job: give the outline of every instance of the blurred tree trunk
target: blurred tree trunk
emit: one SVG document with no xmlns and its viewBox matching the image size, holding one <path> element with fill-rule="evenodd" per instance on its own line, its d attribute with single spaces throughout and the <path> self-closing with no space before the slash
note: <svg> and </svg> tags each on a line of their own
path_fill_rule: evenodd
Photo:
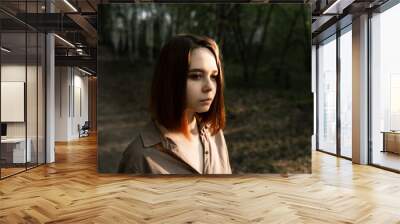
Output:
<svg viewBox="0 0 400 224">
<path fill-rule="evenodd" d="M 285 58 L 290 46 L 292 37 L 294 33 L 294 29 L 298 18 L 303 11 L 304 10 L 300 9 L 295 12 L 289 28 L 289 31 L 284 42 L 285 43 L 282 52 L 279 62 L 279 66 L 277 71 L 275 74 L 275 81 L 283 80 L 283 84 L 286 89 L 290 89 L 291 87 L 290 76 L 287 70 L 283 72 L 284 74 L 282 78 L 281 79 L 282 71 L 287 66 L 285 63 Z"/>
<path fill-rule="evenodd" d="M 139 43 L 140 25 L 139 11 L 138 7 L 135 7 L 135 12 L 134 19 L 135 17 L 134 26 L 134 58 L 137 59 L 138 59 L 140 55 L 139 52 Z"/>
<path fill-rule="evenodd" d="M 174 37 L 177 33 L 178 35 L 180 31 L 181 19 L 181 14 L 182 14 L 180 9 L 182 8 L 178 7 L 177 8 L 177 13 L 175 22 L 176 24 L 175 29 L 176 27 L 175 33 L 173 33 L 173 35 Z"/>
<path fill-rule="evenodd" d="M 261 7 L 257 9 L 256 18 L 251 28 L 249 36 L 245 39 L 241 23 L 241 7 L 235 4 L 233 14 L 233 23 L 232 28 L 233 34 L 235 38 L 237 48 L 239 52 L 240 57 L 243 68 L 243 78 L 246 83 L 249 83 L 250 79 L 250 75 L 252 75 L 255 73 L 250 73 L 250 67 L 254 66 L 252 63 L 251 59 L 254 53 L 254 49 L 252 48 L 254 40 L 254 37 L 258 28 L 259 28 L 258 24 L 260 24 L 261 18 L 263 14 L 263 11 Z M 252 71 L 254 72 L 254 67 Z"/>
<path fill-rule="evenodd" d="M 243 78 L 246 83 L 249 81 L 248 60 L 247 62 L 246 45 L 245 40 L 243 36 L 243 33 L 240 22 L 241 12 L 240 8 L 241 9 L 242 8 L 235 4 L 233 13 L 234 19 L 232 28 L 233 32 L 237 45 L 242 65 L 243 65 Z"/>
<path fill-rule="evenodd" d="M 261 56 L 261 52 L 263 52 L 265 41 L 265 39 L 267 35 L 267 31 L 271 20 L 271 16 L 273 11 L 274 4 L 272 4 L 268 9 L 268 11 L 264 21 L 264 24 L 261 36 L 257 49 L 256 48 L 255 58 L 252 75 L 253 74 L 255 75 L 257 74 L 259 59 Z"/>
<path fill-rule="evenodd" d="M 165 7 L 166 7 L 165 5 L 161 4 L 160 6 L 160 10 L 162 11 L 161 15 L 159 19 L 160 25 L 160 46 L 158 50 L 159 51 L 161 47 L 165 42 L 167 38 L 167 32 L 170 24 L 168 20 L 166 19 L 167 17 L 167 11 Z"/>
<path fill-rule="evenodd" d="M 163 29 L 162 31 L 163 25 L 163 19 L 162 21 L 163 15 L 163 11 L 161 7 L 157 7 L 159 8 L 156 10 L 159 12 L 155 14 L 154 21 L 154 25 L 153 30 L 154 34 L 153 53 L 154 58 L 155 60 L 158 56 L 158 52 L 161 44 L 162 35 Z"/>
<path fill-rule="evenodd" d="M 175 17 L 177 13 L 172 13 L 171 15 L 170 13 L 171 19 L 171 27 L 169 35 L 169 39 L 170 38 L 176 34 L 176 21 L 175 23 L 176 18 Z M 176 12 L 179 9 L 175 9 Z"/>
<path fill-rule="evenodd" d="M 146 25 L 146 37 L 147 55 L 148 56 L 147 58 L 149 62 L 153 62 L 153 52 L 154 34 L 154 16 L 152 12 L 152 7 L 154 7 L 154 5 L 152 4 L 147 8 L 147 12 Z"/>
<path fill-rule="evenodd" d="M 124 53 L 126 53 L 127 41 L 127 34 L 126 19 L 124 15 L 123 16 L 123 11 L 120 7 L 116 7 L 113 11 L 113 13 L 111 19 L 113 24 L 111 33 L 112 37 L 112 41 L 114 49 L 115 50 L 113 51 L 117 53 L 117 58 Z"/>
<path fill-rule="evenodd" d="M 217 4 L 216 7 L 216 11 L 215 11 L 217 23 L 216 30 L 216 41 L 219 42 L 220 46 L 221 47 L 222 47 L 224 39 L 224 30 L 225 12 L 224 7 L 221 5 Z"/>
<path fill-rule="evenodd" d="M 127 24 L 126 22 L 127 30 L 127 38 L 128 52 L 128 56 L 130 61 L 134 61 L 135 60 L 134 53 L 134 32 L 135 32 L 132 28 L 135 21 L 135 17 L 134 8 L 130 7 L 127 7 L 125 10 L 126 18 Z"/>
<path fill-rule="evenodd" d="M 308 22 L 309 24 L 309 22 L 307 14 L 309 12 L 308 10 L 304 10 L 304 11 L 302 14 L 303 20 L 304 38 L 304 55 L 309 57 L 305 57 L 305 65 L 308 65 L 306 66 L 305 67 L 305 74 L 312 72 L 308 69 L 310 65 L 311 67 L 311 58 L 310 51 L 311 53 L 310 44 L 311 46 L 310 39 L 310 32 Z"/>
<path fill-rule="evenodd" d="M 254 37 L 256 32 L 259 27 L 260 22 L 262 13 L 262 9 L 264 8 L 260 7 L 258 8 L 257 9 L 256 19 L 253 25 L 253 29 L 251 31 L 249 36 L 248 37 L 246 44 L 248 46 L 252 46 L 252 42 L 253 43 L 255 38 Z M 251 50 L 250 48 L 249 50 Z"/>
<path fill-rule="evenodd" d="M 225 38 L 226 34 L 226 28 L 228 25 L 230 21 L 228 21 L 229 16 L 233 9 L 233 5 L 231 4 L 227 7 L 224 5 L 217 4 L 216 7 L 216 17 L 217 21 L 216 40 L 218 43 L 222 52 L 223 55 L 225 53 L 226 47 L 225 42 L 226 42 Z"/>
</svg>

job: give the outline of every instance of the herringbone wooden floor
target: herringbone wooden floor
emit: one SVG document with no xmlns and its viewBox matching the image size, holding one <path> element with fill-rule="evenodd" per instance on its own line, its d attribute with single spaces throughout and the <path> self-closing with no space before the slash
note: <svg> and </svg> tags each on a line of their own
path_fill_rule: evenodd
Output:
<svg viewBox="0 0 400 224">
<path fill-rule="evenodd" d="M 233 178 L 212 178 L 206 177 L 184 178 L 171 177 L 161 178 L 132 177 L 124 175 L 105 175 L 96 173 L 96 144 L 94 136 L 79 141 L 56 145 L 56 163 L 36 168 L 4 180 L 0 181 L 0 223 L 211 223 L 370 223 L 374 224 L 400 223 L 400 175 L 368 166 L 353 165 L 351 162 L 318 152 L 313 152 L 313 174 L 282 177 L 278 175 L 256 176 L 245 176 Z"/>
</svg>

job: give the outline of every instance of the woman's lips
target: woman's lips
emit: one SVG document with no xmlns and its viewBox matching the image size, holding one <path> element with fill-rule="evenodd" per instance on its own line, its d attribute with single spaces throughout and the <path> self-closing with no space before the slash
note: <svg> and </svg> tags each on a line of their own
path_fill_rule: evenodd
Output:
<svg viewBox="0 0 400 224">
<path fill-rule="evenodd" d="M 213 99 L 210 98 L 201 100 L 199 101 L 203 104 L 209 104 L 213 101 L 211 100 Z"/>
</svg>

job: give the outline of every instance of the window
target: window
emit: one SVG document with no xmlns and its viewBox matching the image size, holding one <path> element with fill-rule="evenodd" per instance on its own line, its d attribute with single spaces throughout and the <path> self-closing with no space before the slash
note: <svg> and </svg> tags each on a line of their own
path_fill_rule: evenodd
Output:
<svg viewBox="0 0 400 224">
<path fill-rule="evenodd" d="M 336 75 L 337 77 L 336 68 L 336 34 L 325 41 L 325 42 L 319 45 L 318 52 L 318 100 L 318 149 L 324 151 L 332 153 L 336 153 L 336 83 Z"/>
<path fill-rule="evenodd" d="M 352 158 L 352 34 L 351 25 L 341 31 L 340 42 L 340 154 L 345 157 Z"/>
<path fill-rule="evenodd" d="M 400 6 L 399 4 L 379 14 L 374 14 L 371 20 L 371 70 L 371 116 L 372 163 L 374 164 L 397 170 L 400 170 L 400 76 L 400 65 L 399 61 L 400 43 L 400 33 L 398 27 L 398 23 L 400 20 Z"/>
</svg>

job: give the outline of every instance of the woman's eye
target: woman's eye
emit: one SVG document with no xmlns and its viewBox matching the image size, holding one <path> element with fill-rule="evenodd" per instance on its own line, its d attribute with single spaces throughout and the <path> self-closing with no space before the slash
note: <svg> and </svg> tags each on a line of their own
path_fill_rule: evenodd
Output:
<svg viewBox="0 0 400 224">
<path fill-rule="evenodd" d="M 198 80 L 201 79 L 201 75 L 199 74 L 190 74 L 189 77 L 194 80 Z"/>
<path fill-rule="evenodd" d="M 211 79 L 212 79 L 216 80 L 218 76 L 219 75 L 211 75 Z"/>
</svg>

